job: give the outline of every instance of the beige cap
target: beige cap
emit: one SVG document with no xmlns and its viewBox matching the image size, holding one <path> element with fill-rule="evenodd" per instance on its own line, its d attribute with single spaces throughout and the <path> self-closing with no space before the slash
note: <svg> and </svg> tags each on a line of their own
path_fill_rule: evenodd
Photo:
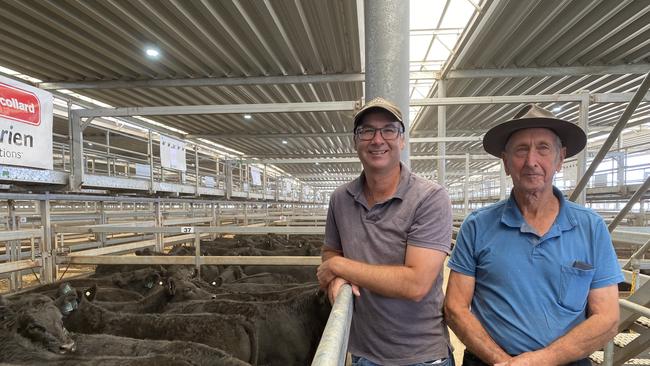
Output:
<svg viewBox="0 0 650 366">
<path fill-rule="evenodd" d="M 369 111 L 375 109 L 380 109 L 384 110 L 392 115 L 395 119 L 395 120 L 400 122 L 403 129 L 404 127 L 401 111 L 396 105 L 389 101 L 381 97 L 377 97 L 367 102 L 354 116 L 354 131 L 361 122 L 363 115 Z"/>
</svg>

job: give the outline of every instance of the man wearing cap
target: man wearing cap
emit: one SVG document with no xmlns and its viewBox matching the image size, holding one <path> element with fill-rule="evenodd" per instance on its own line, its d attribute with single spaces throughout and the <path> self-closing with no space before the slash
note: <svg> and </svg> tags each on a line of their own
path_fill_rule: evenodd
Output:
<svg viewBox="0 0 650 366">
<path fill-rule="evenodd" d="M 353 356 L 353 365 L 361 366 L 384 365 L 432 365 L 453 366 L 453 359 L 449 350 L 449 338 L 442 314 L 442 264 L 450 250 L 452 221 L 450 201 L 447 193 L 440 185 L 416 176 L 400 162 L 400 153 L 404 146 L 404 127 L 400 110 L 393 104 L 381 98 L 375 98 L 354 115 L 354 138 L 355 148 L 363 166 L 360 177 L 336 189 L 330 199 L 322 257 L 323 261 L 317 273 L 320 284 L 327 292 L 332 302 L 343 284 L 350 283 L 356 296 L 350 333 L 349 350 Z"/>
<path fill-rule="evenodd" d="M 468 216 L 462 225 L 448 266 L 451 270 L 445 301 L 445 317 L 450 327 L 466 346 L 463 365 L 591 365 L 587 355 L 600 348 L 616 334 L 619 314 L 617 285 L 623 278 L 608 231 L 602 218 L 593 211 L 566 200 L 560 191 L 552 185 L 553 175 L 560 171 L 564 159 L 580 152 L 586 146 L 586 135 L 577 125 L 556 118 L 552 113 L 535 105 L 527 105 L 514 118 L 489 130 L 482 141 L 487 153 L 502 158 L 506 173 L 512 177 L 513 188 L 509 199 L 475 211 Z"/>
</svg>

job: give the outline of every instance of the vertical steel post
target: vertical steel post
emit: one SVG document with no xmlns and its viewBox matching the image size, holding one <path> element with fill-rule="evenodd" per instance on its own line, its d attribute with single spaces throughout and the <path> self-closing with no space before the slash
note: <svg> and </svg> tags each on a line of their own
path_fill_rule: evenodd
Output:
<svg viewBox="0 0 650 366">
<path fill-rule="evenodd" d="M 500 176 L 500 199 L 502 200 L 506 198 L 507 196 L 506 183 L 506 177 L 505 166 L 503 160 L 501 160 L 500 163 L 501 167 L 500 172 L 499 178 Z"/>
<path fill-rule="evenodd" d="M 232 160 L 226 160 L 225 163 L 225 185 L 226 191 L 225 193 L 226 199 L 230 199 L 232 195 L 233 187 L 233 175 Z"/>
<path fill-rule="evenodd" d="M 155 225 L 155 227 L 159 228 L 163 227 L 163 217 L 162 213 L 161 202 L 158 200 L 154 202 Z M 164 244 L 163 233 L 155 233 L 156 243 L 156 251 L 160 252 L 164 252 Z"/>
<path fill-rule="evenodd" d="M 466 217 L 469 212 L 469 181 L 470 173 L 469 169 L 470 161 L 470 157 L 469 153 L 465 153 L 465 171 L 464 192 L 464 214 Z"/>
<path fill-rule="evenodd" d="M 10 263 L 21 259 L 20 256 L 20 240 L 14 240 L 6 242 L 6 252 L 8 256 Z M 18 229 L 16 214 L 15 201 L 13 200 L 7 200 L 8 214 L 8 230 L 13 231 Z M 11 291 L 15 291 L 21 287 L 21 271 L 15 271 L 10 273 L 10 277 L 9 281 Z"/>
<path fill-rule="evenodd" d="M 589 104 L 589 91 L 581 91 L 580 93 L 581 99 L 579 109 L 579 119 L 578 124 L 583 130 L 588 135 L 588 126 Z M 576 173 L 576 177 L 582 177 L 585 173 L 586 169 L 587 153 L 587 147 L 577 155 Z M 585 206 L 586 203 L 586 190 L 582 190 L 576 198 L 575 202 Z"/>
<path fill-rule="evenodd" d="M 153 141 L 152 132 L 150 129 L 148 132 L 148 155 L 149 163 L 150 175 L 149 180 L 150 186 L 149 190 L 150 194 L 151 194 L 155 193 L 154 182 L 154 162 Z"/>
<path fill-rule="evenodd" d="M 194 144 L 194 150 L 195 170 L 195 195 L 199 197 L 199 188 L 200 184 L 199 183 L 200 179 L 199 172 L 199 165 L 198 146 Z"/>
<path fill-rule="evenodd" d="M 99 204 L 98 208 L 99 220 L 99 224 L 107 224 L 107 218 L 105 209 L 105 205 L 104 201 L 100 201 Z M 104 247 L 106 242 L 106 236 L 107 234 L 103 232 L 96 234 L 96 238 L 100 243 L 99 247 Z"/>
<path fill-rule="evenodd" d="M 439 155 L 437 167 L 438 167 L 438 183 L 444 186 L 446 182 L 446 144 L 443 140 L 438 143 L 438 155 Z M 438 108 L 438 137 L 442 138 L 446 137 L 446 113 L 447 107 L 441 104 Z M 438 98 L 442 98 L 446 97 L 446 80 L 441 79 L 437 81 L 437 94 Z"/>
<path fill-rule="evenodd" d="M 57 271 L 55 259 L 55 255 L 56 245 L 54 236 L 52 230 L 51 215 L 51 208 L 49 199 L 46 199 L 39 202 L 41 218 L 41 223 L 43 230 L 43 239 L 40 244 L 41 257 L 42 261 L 42 278 L 45 283 L 53 283 L 56 279 Z"/>
<path fill-rule="evenodd" d="M 267 198 L 267 166 L 268 165 L 264 164 L 263 175 L 262 183 L 263 187 L 262 186 L 263 194 L 263 199 L 266 200 Z"/>
<path fill-rule="evenodd" d="M 197 276 L 200 280 L 201 276 L 201 252 L 200 237 L 200 233 L 199 231 L 195 231 L 194 245 L 195 247 L 195 267 L 197 272 Z"/>
<path fill-rule="evenodd" d="M 408 167 L 410 157 L 409 136 L 409 3 L 401 0 L 365 0 L 364 4 L 365 40 L 365 99 L 369 100 L 381 96 L 394 102 L 400 109 L 403 115 L 405 146 L 401 154 L 401 159 Z"/>
<path fill-rule="evenodd" d="M 70 191 L 79 191 L 83 182 L 84 167 L 83 162 L 83 132 L 81 126 L 81 119 L 73 109 L 69 116 L 69 128 L 72 141 L 71 148 L 71 161 L 72 165 L 71 174 L 69 180 Z"/>
</svg>

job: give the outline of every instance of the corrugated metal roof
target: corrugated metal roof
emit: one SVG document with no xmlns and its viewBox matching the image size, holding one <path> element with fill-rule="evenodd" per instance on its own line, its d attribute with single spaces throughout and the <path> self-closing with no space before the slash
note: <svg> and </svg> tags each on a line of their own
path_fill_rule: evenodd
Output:
<svg viewBox="0 0 650 366">
<path fill-rule="evenodd" d="M 344 0 L 312 1 L 209 1 L 151 0 L 129 1 L 32 1 L 0 0 L 0 40 L 4 45 L 0 65 L 47 82 L 74 82 L 249 78 L 254 77 L 355 75 L 363 71 L 357 2 Z M 643 65 L 650 67 L 650 3 L 645 1 L 513 0 L 485 0 L 441 73 L 447 77 L 447 96 L 474 96 L 575 93 L 584 90 L 600 93 L 633 92 L 643 76 L 640 72 L 597 75 L 539 75 L 540 68 Z M 241 114 L 150 117 L 154 120 L 194 135 L 223 135 L 212 140 L 252 157 L 267 158 L 290 157 L 354 157 L 353 141 L 349 135 L 351 111 L 334 112 L 284 113 L 256 114 L 246 121 Z M 360 100 L 364 94 L 362 81 L 335 81 L 307 83 L 221 86 L 89 88 L 74 91 L 116 107 L 221 104 L 292 103 Z M 519 105 L 472 105 L 447 107 L 447 136 L 480 136 L 486 129 L 510 117 Z M 275 164 L 289 174 L 311 176 L 328 173 L 348 176 L 360 172 L 360 163 L 326 163 L 318 164 Z M 603 131 L 614 124 L 625 106 L 621 104 L 601 103 L 590 106 L 590 127 Z M 425 106 L 412 123 L 411 137 L 437 137 L 437 108 Z M 447 154 L 483 154 L 480 142 L 447 142 Z M 412 155 L 436 155 L 436 143 L 418 143 L 411 146 Z M 564 103 L 558 116 L 576 122 L 578 103 Z M 434 160 L 413 160 L 413 169 L 425 175 L 435 169 Z M 162 52 L 158 60 L 147 59 L 142 49 L 153 44 Z M 642 103 L 633 118 L 643 120 L 650 112 L 650 104 Z M 519 70 L 522 76 L 497 76 L 494 70 Z M 448 171 L 464 170 L 464 161 L 449 161 Z M 460 78 L 458 71 L 478 71 L 475 78 Z M 472 162 L 472 169 L 484 168 L 485 162 Z M 303 179 L 307 181 L 324 181 L 324 177 Z M 429 96 L 436 96 L 435 83 Z M 552 109 L 561 105 L 545 104 Z"/>
</svg>

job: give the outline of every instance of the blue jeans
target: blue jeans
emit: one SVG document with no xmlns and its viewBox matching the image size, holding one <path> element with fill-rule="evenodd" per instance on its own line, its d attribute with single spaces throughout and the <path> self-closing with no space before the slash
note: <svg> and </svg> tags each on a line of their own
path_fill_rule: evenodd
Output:
<svg viewBox="0 0 650 366">
<path fill-rule="evenodd" d="M 455 366 L 453 355 L 450 350 L 449 356 L 450 357 L 439 363 L 432 363 L 435 361 L 429 361 L 415 364 L 407 365 L 405 366 Z M 352 366 L 382 366 L 377 364 L 362 357 L 354 356 L 353 354 L 352 359 Z"/>
</svg>

